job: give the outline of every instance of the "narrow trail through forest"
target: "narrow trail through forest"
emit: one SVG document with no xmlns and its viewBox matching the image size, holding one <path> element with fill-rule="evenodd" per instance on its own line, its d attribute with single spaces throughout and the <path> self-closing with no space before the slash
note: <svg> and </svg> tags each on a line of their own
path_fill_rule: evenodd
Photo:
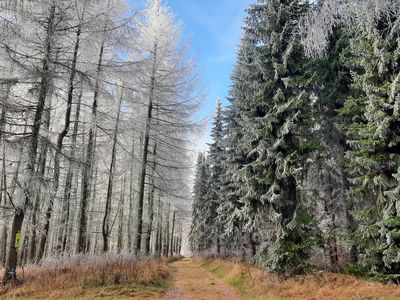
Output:
<svg viewBox="0 0 400 300">
<path fill-rule="evenodd" d="M 171 300 L 190 300 L 194 299 L 199 300 L 221 300 L 226 299 L 233 300 L 240 299 L 240 297 L 234 289 L 221 281 L 214 275 L 195 263 L 190 259 L 184 259 L 172 263 L 170 266 L 171 274 L 171 280 L 173 285 L 165 295 L 164 299 Z"/>
</svg>

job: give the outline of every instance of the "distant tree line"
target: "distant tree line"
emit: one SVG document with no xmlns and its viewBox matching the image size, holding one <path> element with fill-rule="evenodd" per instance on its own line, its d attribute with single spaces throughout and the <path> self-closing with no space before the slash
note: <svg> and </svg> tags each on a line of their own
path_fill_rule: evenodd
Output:
<svg viewBox="0 0 400 300">
<path fill-rule="evenodd" d="M 345 271 L 398 283 L 400 279 L 400 1 L 323 0 L 310 2 L 298 0 L 259 0 L 248 8 L 230 90 L 229 105 L 224 111 L 218 103 L 209 152 L 199 154 L 193 192 L 193 218 L 190 235 L 191 250 L 197 253 L 210 252 L 216 254 L 233 253 L 283 276 L 303 274 L 318 268 L 336 272 Z"/>
</svg>

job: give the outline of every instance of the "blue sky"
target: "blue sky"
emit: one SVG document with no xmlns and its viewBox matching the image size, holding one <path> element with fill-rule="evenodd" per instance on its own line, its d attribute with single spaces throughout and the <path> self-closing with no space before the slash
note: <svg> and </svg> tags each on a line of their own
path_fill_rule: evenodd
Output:
<svg viewBox="0 0 400 300">
<path fill-rule="evenodd" d="M 182 21 L 184 26 L 183 39 L 191 39 L 191 46 L 188 55 L 195 56 L 203 79 L 202 85 L 206 91 L 207 95 L 200 116 L 212 118 L 214 111 L 216 100 L 219 96 L 225 102 L 230 85 L 230 77 L 235 61 L 237 47 L 240 39 L 243 20 L 245 14 L 244 11 L 253 0 L 164 0 L 164 3 L 168 5 L 176 16 L 177 20 Z M 209 134 L 210 128 L 208 128 L 199 142 L 198 149 L 202 151 L 206 150 L 206 144 L 209 140 Z"/>
<path fill-rule="evenodd" d="M 207 96 L 201 112 L 201 117 L 209 117 L 211 121 L 214 112 L 216 99 L 220 96 L 224 104 L 229 91 L 230 83 L 230 76 L 235 63 L 237 47 L 240 39 L 243 20 L 245 14 L 244 10 L 255 0 L 165 0 L 165 2 L 173 11 L 176 15 L 177 19 L 182 21 L 184 25 L 184 38 L 191 38 L 191 54 L 197 58 L 198 65 L 203 77 L 203 86 L 207 92 Z M 207 149 L 206 143 L 209 142 L 210 125 L 204 133 L 198 144 L 198 149 L 202 151 Z"/>
</svg>

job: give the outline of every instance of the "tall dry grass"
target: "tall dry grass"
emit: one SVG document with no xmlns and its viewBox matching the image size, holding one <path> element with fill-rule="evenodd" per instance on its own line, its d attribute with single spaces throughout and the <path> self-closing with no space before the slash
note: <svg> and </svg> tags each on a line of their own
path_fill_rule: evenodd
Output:
<svg viewBox="0 0 400 300">
<path fill-rule="evenodd" d="M 325 273 L 319 276 L 315 275 L 299 276 L 295 278 L 287 280 L 282 280 L 275 275 L 261 270 L 253 266 L 242 263 L 238 260 L 233 259 L 227 260 L 218 259 L 212 260 L 197 259 L 195 261 L 215 274 L 221 279 L 239 289 L 242 293 L 244 299 L 266 299 L 325 300 L 371 300 L 375 299 L 386 300 L 393 300 L 400 299 L 400 287 L 393 284 L 383 284 L 362 280 L 348 275 L 329 273 Z"/>
<path fill-rule="evenodd" d="M 165 280 L 168 276 L 168 261 L 165 259 L 139 259 L 130 255 L 117 255 L 83 256 L 59 257 L 49 258 L 45 260 L 39 265 L 30 265 L 17 270 L 18 283 L 0 286 L 0 299 L 4 299 L 33 296 L 40 298 L 40 295 L 48 295 L 49 291 L 52 291 L 52 297 L 62 296 L 67 290 L 74 295 L 84 295 L 86 289 L 96 288 L 113 285 L 142 284 L 140 285 L 152 284 Z"/>
</svg>

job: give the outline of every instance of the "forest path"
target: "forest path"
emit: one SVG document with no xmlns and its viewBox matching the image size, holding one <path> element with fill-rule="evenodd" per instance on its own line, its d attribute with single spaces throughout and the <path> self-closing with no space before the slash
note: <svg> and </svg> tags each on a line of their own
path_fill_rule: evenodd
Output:
<svg viewBox="0 0 400 300">
<path fill-rule="evenodd" d="M 216 278 L 216 276 L 206 270 L 199 265 L 195 263 L 190 259 L 185 259 L 177 261 L 170 264 L 171 279 L 173 286 L 169 289 L 164 298 L 168 300 L 223 300 L 227 299 L 232 300 L 240 299 L 239 294 L 231 287 Z"/>
</svg>

